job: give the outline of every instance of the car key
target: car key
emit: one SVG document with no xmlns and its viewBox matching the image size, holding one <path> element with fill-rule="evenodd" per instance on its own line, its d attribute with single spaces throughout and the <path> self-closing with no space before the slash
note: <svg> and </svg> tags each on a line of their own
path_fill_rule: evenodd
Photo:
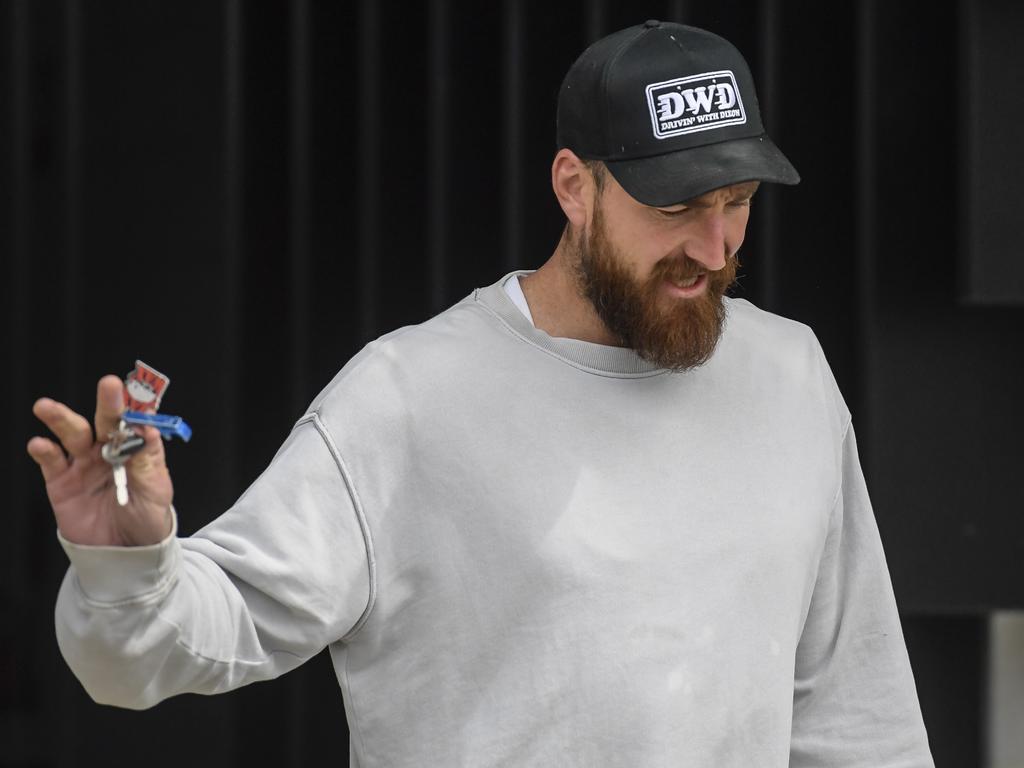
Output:
<svg viewBox="0 0 1024 768">
<path fill-rule="evenodd" d="M 112 467 L 114 485 L 117 501 L 120 506 L 125 506 L 128 502 L 127 473 L 125 465 L 132 455 L 142 448 L 145 443 L 143 436 L 137 434 L 122 420 L 117 430 L 110 433 L 108 442 L 104 444 L 101 450 L 101 455 Z"/>
</svg>

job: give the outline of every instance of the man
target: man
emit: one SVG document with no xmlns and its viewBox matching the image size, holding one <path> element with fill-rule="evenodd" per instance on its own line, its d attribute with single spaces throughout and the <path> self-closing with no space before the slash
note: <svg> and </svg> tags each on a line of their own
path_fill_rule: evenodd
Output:
<svg viewBox="0 0 1024 768">
<path fill-rule="evenodd" d="M 63 655 L 95 700 L 140 709 L 182 691 L 212 693 L 280 675 L 329 646 L 350 726 L 353 766 L 932 766 L 888 574 L 857 457 L 850 416 L 813 334 L 803 326 L 722 296 L 732 278 L 758 182 L 796 183 L 793 167 L 764 134 L 748 66 L 730 43 L 701 30 L 649 20 L 593 44 L 570 69 L 560 92 L 552 186 L 568 222 L 551 260 L 534 272 L 515 271 L 419 326 L 400 329 L 364 347 L 313 402 L 269 467 L 229 511 L 190 538 L 178 539 L 162 445 L 152 429 L 129 467 L 130 505 L 118 507 L 88 421 L 46 398 L 34 408 L 70 454 L 42 437 L 28 445 L 42 469 L 71 566 L 58 598 L 57 631 Z M 109 376 L 99 382 L 95 428 L 101 442 L 121 410 L 121 381 Z"/>
</svg>

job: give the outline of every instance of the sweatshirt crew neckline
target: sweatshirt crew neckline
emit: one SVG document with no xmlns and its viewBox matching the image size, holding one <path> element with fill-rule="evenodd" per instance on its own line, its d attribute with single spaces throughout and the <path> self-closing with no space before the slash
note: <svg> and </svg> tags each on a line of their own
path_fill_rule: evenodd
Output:
<svg viewBox="0 0 1024 768">
<path fill-rule="evenodd" d="M 575 367 L 594 373 L 626 377 L 645 377 L 669 372 L 641 357 L 633 349 L 599 344 L 571 338 L 553 337 L 533 325 L 511 299 L 504 287 L 507 280 L 530 274 L 536 270 L 515 270 L 500 278 L 495 284 L 474 290 L 473 299 L 494 315 L 514 334 L 531 345 Z"/>
</svg>

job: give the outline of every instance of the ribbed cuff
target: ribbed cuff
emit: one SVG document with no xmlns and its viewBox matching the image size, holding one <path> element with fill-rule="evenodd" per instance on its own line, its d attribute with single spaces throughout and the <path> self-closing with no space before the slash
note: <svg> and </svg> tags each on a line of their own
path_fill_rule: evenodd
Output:
<svg viewBox="0 0 1024 768">
<path fill-rule="evenodd" d="M 170 510 L 172 518 L 172 529 L 168 536 L 159 543 L 145 546 L 97 546 L 76 544 L 65 539 L 58 529 L 57 538 L 70 560 L 82 592 L 89 602 L 106 605 L 141 601 L 162 590 L 176 577 L 181 557 L 181 549 L 177 537 L 177 518 L 173 505 Z"/>
</svg>

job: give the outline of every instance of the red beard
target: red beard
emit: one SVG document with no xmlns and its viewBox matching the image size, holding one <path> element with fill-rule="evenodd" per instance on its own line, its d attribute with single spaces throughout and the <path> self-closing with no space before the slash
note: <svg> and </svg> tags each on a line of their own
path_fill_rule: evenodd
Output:
<svg viewBox="0 0 1024 768">
<path fill-rule="evenodd" d="M 649 277 L 642 283 L 635 281 L 623 258 L 608 240 L 599 205 L 595 210 L 591 230 L 585 230 L 569 244 L 578 256 L 575 260 L 578 285 L 610 332 L 625 346 L 633 349 L 643 358 L 663 368 L 678 372 L 688 370 L 703 364 L 712 356 L 722 331 L 726 313 L 722 296 L 735 279 L 738 260 L 734 254 L 727 254 L 725 267 L 716 271 L 708 271 L 699 263 L 684 256 L 683 260 L 664 258 L 655 264 Z M 706 272 L 707 286 L 697 297 L 672 299 L 665 295 L 664 281 L 678 282 Z"/>
</svg>

